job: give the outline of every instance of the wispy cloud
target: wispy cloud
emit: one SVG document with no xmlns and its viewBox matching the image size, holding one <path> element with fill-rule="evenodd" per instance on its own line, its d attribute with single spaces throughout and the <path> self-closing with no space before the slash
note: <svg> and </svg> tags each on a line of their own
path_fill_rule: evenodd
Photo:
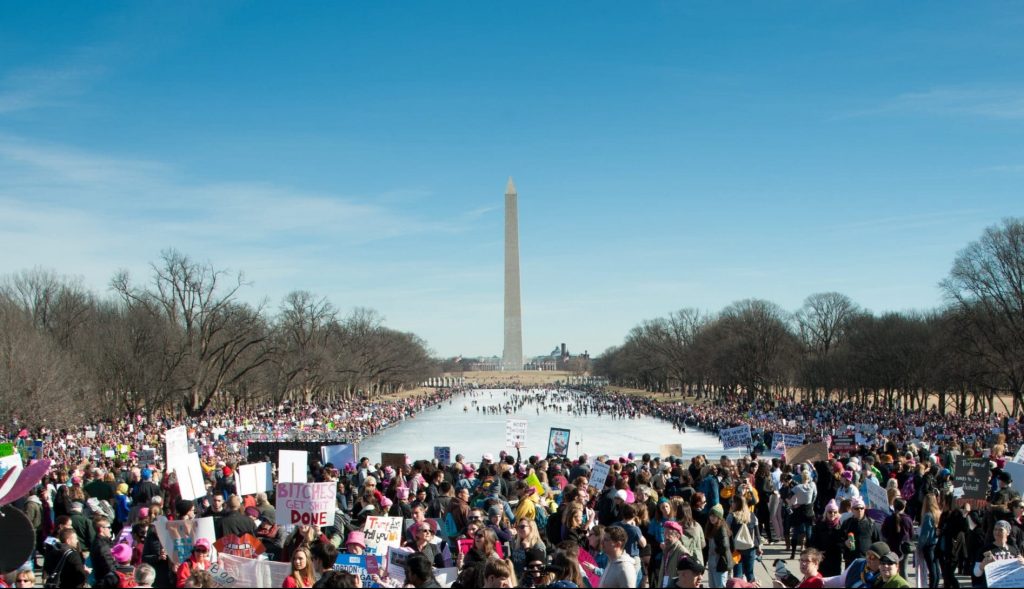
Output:
<svg viewBox="0 0 1024 589">
<path fill-rule="evenodd" d="M 846 116 L 855 117 L 901 113 L 947 116 L 966 116 L 996 119 L 1024 119 L 1024 88 L 947 87 L 902 94 L 892 98 L 873 108 L 850 113 Z"/>
<path fill-rule="evenodd" d="M 10 113 L 46 107 L 60 106 L 84 93 L 98 80 L 108 73 L 101 56 L 109 49 L 86 47 L 75 52 L 59 63 L 22 68 L 12 71 L 0 80 L 0 114 Z"/>
</svg>

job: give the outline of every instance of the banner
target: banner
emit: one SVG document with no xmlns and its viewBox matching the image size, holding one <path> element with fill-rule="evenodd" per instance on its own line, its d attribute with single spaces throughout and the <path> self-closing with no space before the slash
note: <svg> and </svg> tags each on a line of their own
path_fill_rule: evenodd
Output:
<svg viewBox="0 0 1024 589">
<path fill-rule="evenodd" d="M 813 463 L 820 461 L 824 461 L 828 459 L 828 448 L 824 442 L 817 443 L 794 447 L 787 447 L 785 453 L 787 464 L 794 465 L 809 462 Z"/>
<path fill-rule="evenodd" d="M 153 524 L 161 544 L 168 555 L 168 559 L 175 565 L 185 561 L 191 556 L 193 544 L 200 538 L 206 538 L 213 545 L 216 539 L 212 517 L 206 517 L 194 520 L 182 520 L 170 521 L 162 515 Z"/>
<path fill-rule="evenodd" d="M 434 447 L 434 457 L 438 462 L 438 466 L 446 467 L 450 465 L 451 448 L 446 446 L 447 447 Z"/>
<path fill-rule="evenodd" d="M 592 466 L 591 471 L 591 475 L 589 484 L 597 488 L 599 495 L 604 487 L 610 471 L 610 466 L 607 464 L 596 462 Z"/>
<path fill-rule="evenodd" d="M 275 588 L 282 587 L 291 570 L 291 564 L 264 560 L 249 559 L 225 554 L 209 570 L 214 579 L 216 585 L 220 587 L 238 587 Z"/>
<path fill-rule="evenodd" d="M 528 423 L 526 420 L 510 419 L 506 421 L 506 447 L 514 450 L 516 443 L 520 443 L 520 448 L 525 448 L 527 435 Z"/>
<path fill-rule="evenodd" d="M 963 488 L 963 497 L 968 499 L 981 500 L 987 499 L 990 476 L 989 460 L 985 458 L 969 458 L 960 455 L 956 460 L 953 478 L 955 487 Z"/>
<path fill-rule="evenodd" d="M 549 455 L 568 457 L 568 453 L 570 434 L 570 429 L 552 428 L 550 429 L 547 453 Z"/>
<path fill-rule="evenodd" d="M 335 483 L 281 483 L 277 484 L 276 501 L 276 523 L 287 525 L 298 525 L 329 526 L 333 525 L 337 504 L 337 487 Z"/>
<path fill-rule="evenodd" d="M 724 450 L 736 448 L 746 448 L 752 445 L 752 440 L 751 429 L 749 424 L 721 430 L 720 434 L 722 441 Z"/>
<path fill-rule="evenodd" d="M 179 427 L 167 430 L 164 435 L 166 450 L 167 465 L 173 464 L 175 458 L 188 456 L 188 435 L 186 426 L 179 426 Z"/>
<path fill-rule="evenodd" d="M 272 465 L 269 461 L 260 463 L 240 465 L 237 470 L 237 493 L 241 496 L 259 493 L 267 493 L 273 488 L 272 477 Z"/>
<path fill-rule="evenodd" d="M 278 457 L 278 483 L 298 483 L 305 484 L 308 479 L 308 452 L 304 451 L 284 450 L 279 450 Z"/>
<path fill-rule="evenodd" d="M 992 589 L 1024 587 L 1024 567 L 1016 559 L 995 560 L 984 568 L 984 574 L 987 582 L 987 586 Z"/>
<path fill-rule="evenodd" d="M 355 445 L 345 444 L 320 447 L 322 465 L 325 465 L 329 463 L 333 464 L 336 469 L 343 471 L 346 464 L 357 464 L 356 455 L 356 450 Z"/>
<path fill-rule="evenodd" d="M 198 453 L 189 453 L 183 457 L 179 456 L 174 458 L 170 464 L 177 478 L 181 499 L 194 500 L 207 495 L 206 484 L 200 464 Z"/>
<path fill-rule="evenodd" d="M 367 553 L 373 554 L 380 559 L 387 557 L 387 547 L 392 546 L 397 547 L 401 545 L 403 522 L 402 518 L 394 517 L 368 516 L 364 525 L 364 529 Z"/>
</svg>

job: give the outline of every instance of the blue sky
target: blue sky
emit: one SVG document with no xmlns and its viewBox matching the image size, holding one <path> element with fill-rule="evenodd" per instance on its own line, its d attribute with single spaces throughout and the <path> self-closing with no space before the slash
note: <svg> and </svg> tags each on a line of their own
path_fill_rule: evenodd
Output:
<svg viewBox="0 0 1024 589">
<path fill-rule="evenodd" d="M 827 2 L 293 3 L 92 3 L 8 2 L 0 5 L 0 249 L 0 274 L 40 265 L 78 277 L 100 293 L 120 267 L 142 280 L 162 249 L 173 247 L 219 267 L 244 270 L 253 285 L 244 295 L 255 303 L 266 296 L 273 310 L 289 290 L 302 289 L 326 296 L 345 312 L 357 306 L 376 308 L 391 327 L 416 332 L 440 355 L 502 353 L 502 195 L 509 174 L 519 187 L 525 352 L 533 356 L 566 341 L 572 351 L 596 353 L 619 342 L 636 323 L 688 306 L 714 311 L 743 298 L 766 298 L 794 311 L 810 293 L 837 290 L 874 312 L 934 308 L 942 303 L 937 286 L 959 250 L 1005 216 L 1024 216 L 1024 78 L 1024 12 L 1013 2 Z"/>
</svg>

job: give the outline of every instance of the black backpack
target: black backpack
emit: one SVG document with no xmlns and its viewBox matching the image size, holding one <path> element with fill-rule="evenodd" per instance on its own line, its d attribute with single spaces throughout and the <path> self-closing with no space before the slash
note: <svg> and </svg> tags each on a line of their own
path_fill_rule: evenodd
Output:
<svg viewBox="0 0 1024 589">
<path fill-rule="evenodd" d="M 52 572 L 45 578 L 43 587 L 48 588 L 56 588 L 61 587 L 61 580 L 62 572 L 68 557 L 74 550 L 68 547 L 63 553 L 58 563 Z"/>
</svg>

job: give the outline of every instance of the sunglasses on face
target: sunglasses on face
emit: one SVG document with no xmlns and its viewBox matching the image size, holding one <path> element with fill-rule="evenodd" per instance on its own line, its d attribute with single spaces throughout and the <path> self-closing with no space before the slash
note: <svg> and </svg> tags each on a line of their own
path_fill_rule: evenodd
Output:
<svg viewBox="0 0 1024 589">
<path fill-rule="evenodd" d="M 193 552 L 203 554 L 208 552 L 208 550 L 204 548 L 195 548 L 194 547 Z"/>
</svg>

